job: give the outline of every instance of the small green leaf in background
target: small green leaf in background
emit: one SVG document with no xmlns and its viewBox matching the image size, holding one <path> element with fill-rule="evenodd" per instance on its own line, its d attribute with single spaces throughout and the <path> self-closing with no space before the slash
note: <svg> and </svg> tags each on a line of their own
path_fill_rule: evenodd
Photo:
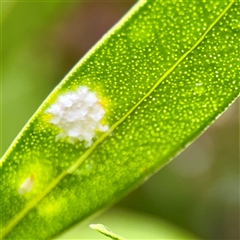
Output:
<svg viewBox="0 0 240 240">
<path fill-rule="evenodd" d="M 4 178 L 1 190 L 4 197 L 1 211 L 4 236 L 8 239 L 44 239 L 52 237 L 67 228 L 91 215 L 95 212 L 112 204 L 132 190 L 165 164 L 201 133 L 207 126 L 239 96 L 239 79 L 237 78 L 239 33 L 238 14 L 238 2 L 230 1 L 140 1 L 73 69 L 43 104 L 14 142 L 3 158 L 1 171 Z M 77 127 L 85 125 L 84 129 Z"/>
<path fill-rule="evenodd" d="M 106 236 L 114 240 L 123 240 L 125 239 L 121 237 L 114 233 L 109 229 L 105 226 L 101 224 L 91 224 L 90 227 L 95 230 L 96 230 Z"/>
<path fill-rule="evenodd" d="M 154 239 L 159 239 L 163 240 L 172 239 L 184 239 L 199 240 L 196 236 L 181 228 L 160 218 L 156 218 L 155 216 L 133 211 L 129 209 L 119 208 L 114 207 L 109 210 L 105 213 L 97 217 L 94 221 L 104 223 L 105 226 L 109 226 L 110 228 L 115 230 L 119 235 L 124 236 L 125 239 L 147 239 L 145 240 Z M 86 239 L 106 239 L 106 237 L 89 228 L 90 220 L 83 223 L 78 224 L 66 232 L 55 238 L 53 240 Z"/>
</svg>

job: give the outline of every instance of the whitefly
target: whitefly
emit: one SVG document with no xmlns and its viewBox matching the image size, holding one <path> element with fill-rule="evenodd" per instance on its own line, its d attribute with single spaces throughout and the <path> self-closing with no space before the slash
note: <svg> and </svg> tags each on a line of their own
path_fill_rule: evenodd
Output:
<svg viewBox="0 0 240 240">
<path fill-rule="evenodd" d="M 89 91 L 88 87 L 82 86 L 73 91 L 62 94 L 57 98 L 56 102 L 51 105 L 45 112 L 51 115 L 50 122 L 58 128 L 59 128 L 60 132 L 57 136 L 57 139 L 62 138 L 67 138 L 70 142 L 74 142 L 77 140 L 86 142 L 86 146 L 90 146 L 95 135 L 97 131 L 104 132 L 108 130 L 108 126 L 101 123 L 102 120 L 105 114 L 105 111 L 99 100 L 94 92 Z"/>
</svg>

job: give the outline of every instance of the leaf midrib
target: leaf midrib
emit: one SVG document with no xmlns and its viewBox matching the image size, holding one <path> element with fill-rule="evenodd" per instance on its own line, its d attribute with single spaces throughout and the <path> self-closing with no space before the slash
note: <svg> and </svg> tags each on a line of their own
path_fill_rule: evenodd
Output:
<svg viewBox="0 0 240 240">
<path fill-rule="evenodd" d="M 234 2 L 234 0 L 231 0 L 229 4 L 226 7 L 212 23 L 205 32 L 191 48 L 181 56 L 169 70 L 165 72 L 162 76 L 135 106 L 130 109 L 121 119 L 111 126 L 111 128 L 95 141 L 91 147 L 76 161 L 76 163 L 66 170 L 61 173 L 39 196 L 32 201 L 21 211 L 11 220 L 5 228 L 2 233 L 2 238 L 4 238 L 25 216 L 32 209 L 46 196 L 51 192 L 51 190 L 55 188 L 63 178 L 69 174 L 72 174 L 96 148 L 99 145 L 128 117 L 146 98 L 148 98 L 164 79 L 184 60 L 203 40 L 206 36 L 216 24 L 225 14 L 230 8 Z"/>
</svg>

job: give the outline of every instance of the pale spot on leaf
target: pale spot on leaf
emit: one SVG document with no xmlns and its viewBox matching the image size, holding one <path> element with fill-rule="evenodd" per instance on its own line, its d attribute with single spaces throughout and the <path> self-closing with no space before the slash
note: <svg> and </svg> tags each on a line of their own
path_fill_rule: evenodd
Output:
<svg viewBox="0 0 240 240">
<path fill-rule="evenodd" d="M 73 91 L 60 95 L 55 103 L 50 106 L 45 112 L 51 114 L 50 122 L 58 127 L 61 131 L 56 139 L 69 137 L 69 142 L 74 142 L 75 140 L 84 141 L 86 142 L 86 146 L 90 146 L 95 135 L 97 131 L 104 132 L 108 130 L 108 125 L 102 125 L 101 122 L 105 114 L 105 111 L 95 93 L 89 91 L 89 89 L 85 86 L 81 86 L 75 91 Z"/>
<path fill-rule="evenodd" d="M 20 186 L 18 190 L 18 193 L 22 195 L 27 193 L 31 191 L 33 187 L 34 181 L 34 175 L 31 175 L 27 178 L 26 178 Z"/>
</svg>

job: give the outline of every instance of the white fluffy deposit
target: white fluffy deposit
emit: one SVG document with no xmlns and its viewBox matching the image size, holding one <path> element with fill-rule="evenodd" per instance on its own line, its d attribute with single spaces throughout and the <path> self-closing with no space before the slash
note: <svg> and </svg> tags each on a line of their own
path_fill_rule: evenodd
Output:
<svg viewBox="0 0 240 240">
<path fill-rule="evenodd" d="M 101 121 L 105 113 L 105 111 L 101 105 L 95 93 L 89 91 L 89 89 L 85 86 L 81 86 L 75 91 L 71 91 L 67 93 L 60 95 L 54 104 L 51 105 L 46 111 L 46 113 L 51 114 L 50 122 L 58 127 L 61 131 L 57 137 L 60 138 L 70 137 L 68 138 L 70 141 L 77 140 L 82 141 L 86 141 L 86 146 L 90 146 L 92 144 L 92 140 L 96 133 L 96 131 L 104 132 L 108 130 L 108 125 L 102 125 Z"/>
</svg>

